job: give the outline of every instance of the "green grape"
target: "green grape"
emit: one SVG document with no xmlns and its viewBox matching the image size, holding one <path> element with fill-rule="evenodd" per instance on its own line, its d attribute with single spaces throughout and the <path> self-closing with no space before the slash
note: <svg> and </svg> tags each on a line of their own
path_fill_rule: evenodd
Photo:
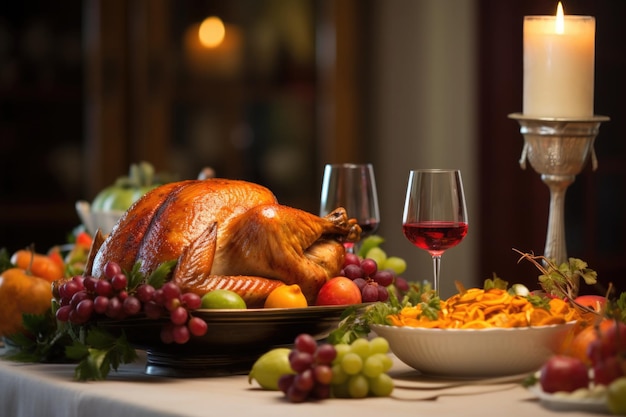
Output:
<svg viewBox="0 0 626 417">
<path fill-rule="evenodd" d="M 333 364 L 338 363 L 340 363 L 344 355 L 351 350 L 350 345 L 345 343 L 342 343 L 334 345 L 337 354 L 334 360 L 333 359 Z"/>
<path fill-rule="evenodd" d="M 370 344 L 369 340 L 365 338 L 359 338 L 354 340 L 350 346 L 350 351 L 359 355 L 363 359 L 365 359 L 371 355 L 371 351 Z"/>
<path fill-rule="evenodd" d="M 392 358 L 388 355 L 384 353 L 376 353 L 371 356 L 375 357 L 382 363 L 383 367 L 383 372 L 387 372 L 388 371 L 392 368 L 393 364 L 393 362 Z"/>
<path fill-rule="evenodd" d="M 336 398 L 350 398 L 350 394 L 348 390 L 348 380 L 346 379 L 347 380 L 340 384 L 332 384 L 331 386 L 332 392 L 332 396 Z"/>
<path fill-rule="evenodd" d="M 378 376 L 384 372 L 384 366 L 380 358 L 375 355 L 367 357 L 363 364 L 362 374 L 369 378 L 374 378 Z"/>
<path fill-rule="evenodd" d="M 357 354 L 353 352 L 347 352 L 343 357 L 341 362 L 341 366 L 344 371 L 349 375 L 355 375 L 361 372 L 363 365 L 363 359 Z"/>
<path fill-rule="evenodd" d="M 370 347 L 371 354 L 381 353 L 385 354 L 388 353 L 389 349 L 389 344 L 387 340 L 385 338 L 381 337 L 373 337 L 375 338 L 371 339 L 369 343 Z"/>
<path fill-rule="evenodd" d="M 370 249 L 377 247 L 385 241 L 381 236 L 376 235 L 372 235 L 367 237 L 360 242 L 360 246 L 358 254 L 361 258 L 365 258 Z"/>
<path fill-rule="evenodd" d="M 392 392 L 394 388 L 394 384 L 392 378 L 388 374 L 382 373 L 376 377 L 369 380 L 369 384 L 370 392 L 375 396 L 380 397 L 384 397 L 389 396 Z"/>
<path fill-rule="evenodd" d="M 387 255 L 385 251 L 378 247 L 374 247 L 368 251 L 366 256 L 364 257 L 366 258 L 373 259 L 379 266 L 383 265 L 387 258 Z"/>
<path fill-rule="evenodd" d="M 331 383 L 332 385 L 336 385 L 345 384 L 348 379 L 348 375 L 343 369 L 341 363 L 337 363 L 332 366 L 332 378 Z"/>
<path fill-rule="evenodd" d="M 368 393 L 369 393 L 370 385 L 367 378 L 361 374 L 350 376 L 350 378 L 347 383 L 349 396 L 352 398 L 362 398 L 367 397 Z"/>
<path fill-rule="evenodd" d="M 383 269 L 389 269 L 393 271 L 397 276 L 405 272 L 407 268 L 407 264 L 405 260 L 399 257 L 395 256 L 391 256 L 385 260 L 380 268 Z"/>
</svg>

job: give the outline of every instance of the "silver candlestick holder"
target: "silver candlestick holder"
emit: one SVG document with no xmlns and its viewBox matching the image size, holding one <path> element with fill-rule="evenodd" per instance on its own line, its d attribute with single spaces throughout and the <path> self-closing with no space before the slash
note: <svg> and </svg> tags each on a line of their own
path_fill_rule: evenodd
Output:
<svg viewBox="0 0 626 417">
<path fill-rule="evenodd" d="M 564 207 L 566 190 L 574 182 L 576 175 L 580 173 L 589 157 L 591 157 L 592 169 L 597 170 L 597 160 L 594 148 L 594 142 L 599 130 L 601 122 L 608 121 L 610 117 L 602 116 L 595 116 L 587 118 L 554 118 L 532 117 L 519 113 L 512 113 L 509 118 L 517 120 L 520 125 L 520 132 L 524 138 L 524 144 L 521 157 L 519 162 L 522 169 L 526 168 L 527 159 L 535 171 L 540 174 L 543 182 L 550 188 L 550 201 L 547 233 L 543 257 L 553 261 L 558 265 L 568 260 L 565 235 Z"/>
</svg>

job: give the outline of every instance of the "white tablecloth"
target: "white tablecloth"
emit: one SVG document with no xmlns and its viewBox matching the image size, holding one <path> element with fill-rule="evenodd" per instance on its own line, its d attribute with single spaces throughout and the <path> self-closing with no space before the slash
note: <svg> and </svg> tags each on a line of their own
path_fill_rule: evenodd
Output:
<svg viewBox="0 0 626 417">
<path fill-rule="evenodd" d="M 402 416 L 435 416 L 439 417 L 504 416 L 590 416 L 583 412 L 566 413 L 550 410 L 542 406 L 531 393 L 516 382 L 505 382 L 498 384 L 463 385 L 455 388 L 435 389 L 432 381 L 420 377 L 417 373 L 394 358 L 394 367 L 390 373 L 397 385 L 391 398 L 333 399 L 295 404 L 287 402 L 279 391 L 263 391 L 255 383 L 249 384 L 246 375 L 210 378 L 180 379 L 146 375 L 144 357 L 138 363 L 123 366 L 116 372 L 112 372 L 106 381 L 92 382 L 77 382 L 73 380 L 74 365 L 40 364 L 20 364 L 0 359 L 0 417 L 108 417 L 231 416 L 273 417 L 290 415 L 299 417 L 314 416 L 324 417 L 355 416 L 361 417 Z M 436 399 L 422 399 L 439 394 Z M 426 386 L 430 389 L 416 389 Z"/>
</svg>

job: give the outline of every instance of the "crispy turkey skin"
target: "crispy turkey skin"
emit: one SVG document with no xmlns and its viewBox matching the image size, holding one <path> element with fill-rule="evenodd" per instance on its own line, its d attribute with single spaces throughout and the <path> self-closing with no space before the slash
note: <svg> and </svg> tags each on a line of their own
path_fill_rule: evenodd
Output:
<svg viewBox="0 0 626 417">
<path fill-rule="evenodd" d="M 129 209 L 99 247 L 92 248 L 92 258 L 87 269 L 93 276 L 102 277 L 106 261 L 116 261 L 127 272 L 137 261 L 141 262 L 141 271 L 147 275 L 165 261 L 178 260 L 172 278 L 184 291 L 192 291 L 200 295 L 217 288 L 230 289 L 240 294 L 250 308 L 261 306 L 269 293 L 278 286 L 288 284 L 299 284 L 309 303 L 313 304 L 320 288 L 328 279 L 339 274 L 345 257 L 344 241 L 358 241 L 361 231 L 355 219 L 349 219 L 344 209 L 339 208 L 327 216 L 320 217 L 302 210 L 279 204 L 271 191 L 260 185 L 244 181 L 213 178 L 202 180 L 190 180 L 166 184 L 149 192 Z"/>
</svg>

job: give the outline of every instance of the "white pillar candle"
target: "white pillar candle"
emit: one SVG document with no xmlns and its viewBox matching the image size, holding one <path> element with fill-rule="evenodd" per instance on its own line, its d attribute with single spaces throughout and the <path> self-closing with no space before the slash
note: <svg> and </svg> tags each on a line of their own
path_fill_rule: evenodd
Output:
<svg viewBox="0 0 626 417">
<path fill-rule="evenodd" d="M 595 18 L 590 16 L 564 15 L 559 2 L 557 16 L 524 16 L 524 66 L 523 111 L 524 115 L 538 117 L 573 118 L 586 118 L 593 116 L 594 80 Z"/>
</svg>

